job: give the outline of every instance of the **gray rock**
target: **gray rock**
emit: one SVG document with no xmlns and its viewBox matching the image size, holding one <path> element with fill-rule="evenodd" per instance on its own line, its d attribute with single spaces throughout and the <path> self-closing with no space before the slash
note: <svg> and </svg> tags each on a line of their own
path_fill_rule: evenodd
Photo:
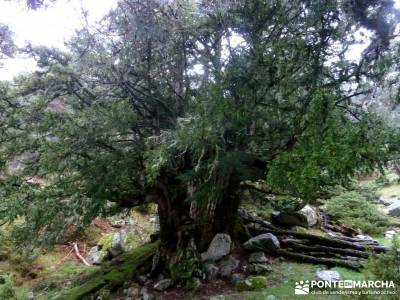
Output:
<svg viewBox="0 0 400 300">
<path fill-rule="evenodd" d="M 203 280 L 205 280 L 207 276 L 206 277 L 206 273 L 203 270 L 199 268 L 195 268 L 193 271 L 193 276 Z"/>
<path fill-rule="evenodd" d="M 113 257 L 115 257 L 123 253 L 122 243 L 126 236 L 126 232 L 125 231 L 121 231 L 114 234 L 113 237 L 112 241 L 111 246 L 109 249 L 109 251 Z"/>
<path fill-rule="evenodd" d="M 250 274 L 257 275 L 262 275 L 268 273 L 272 271 L 272 267 L 270 265 L 262 264 L 251 264 L 248 266 L 248 270 Z"/>
<path fill-rule="evenodd" d="M 307 227 L 308 226 L 307 217 L 297 212 L 296 212 L 295 212 L 273 211 L 271 215 L 271 219 L 275 224 L 288 227 L 295 226 Z"/>
<path fill-rule="evenodd" d="M 280 248 L 280 244 L 279 241 L 276 236 L 270 233 L 266 233 L 257 236 L 250 239 L 246 242 L 243 245 L 246 250 L 253 251 L 261 250 L 273 253 L 274 252 Z"/>
<path fill-rule="evenodd" d="M 206 274 L 206 279 L 210 281 L 215 280 L 217 276 L 219 270 L 217 266 L 213 264 L 209 263 L 205 264 L 204 266 Z"/>
<path fill-rule="evenodd" d="M 30 300 L 34 300 L 35 299 L 34 294 L 32 291 L 30 291 L 27 296 L 27 299 Z"/>
<path fill-rule="evenodd" d="M 144 285 L 145 285 L 148 280 L 148 277 L 144 275 L 139 275 L 138 277 L 137 275 L 137 280 L 139 284 Z"/>
<path fill-rule="evenodd" d="M 206 252 L 202 253 L 201 256 L 203 261 L 209 261 L 214 262 L 219 260 L 230 253 L 231 245 L 231 239 L 229 235 L 222 233 L 220 233 L 215 235 L 208 248 Z"/>
<path fill-rule="evenodd" d="M 318 269 L 315 274 L 314 276 L 314 280 L 319 281 L 339 281 L 341 278 L 341 276 L 339 272 L 331 270 L 328 270 Z"/>
<path fill-rule="evenodd" d="M 202 284 L 200 279 L 195 277 L 193 277 L 187 281 L 186 287 L 191 290 L 196 291 L 200 288 Z"/>
<path fill-rule="evenodd" d="M 125 294 L 129 297 L 132 297 L 134 299 L 138 299 L 140 296 L 140 291 L 138 287 L 134 286 L 135 287 L 131 287 L 127 289 L 127 293 Z"/>
<path fill-rule="evenodd" d="M 156 290 L 161 292 L 164 291 L 173 285 L 173 280 L 168 278 L 166 279 L 161 280 L 154 284 L 153 288 Z"/>
<path fill-rule="evenodd" d="M 155 280 L 156 282 L 157 280 L 157 282 L 162 280 L 166 278 L 164 275 L 165 274 L 159 273 L 161 274 L 158 274 L 156 279 Z"/>
<path fill-rule="evenodd" d="M 124 226 L 130 225 L 132 223 L 128 220 L 123 220 L 123 219 L 121 220 L 116 220 L 111 222 L 111 226 L 116 228 L 120 228 Z"/>
<path fill-rule="evenodd" d="M 361 240 L 370 241 L 375 241 L 373 238 L 368 235 L 364 234 L 359 234 L 355 236 L 357 238 Z"/>
<path fill-rule="evenodd" d="M 237 283 L 243 285 L 243 287 L 245 287 L 249 290 L 261 289 L 266 287 L 268 282 L 266 277 L 262 276 L 249 276 L 245 281 Z"/>
<path fill-rule="evenodd" d="M 304 215 L 306 217 L 307 221 L 307 227 L 311 227 L 317 224 L 319 219 L 318 213 L 316 208 L 306 205 L 306 206 L 302 208 L 299 212 L 299 213 Z"/>
<path fill-rule="evenodd" d="M 231 277 L 231 281 L 234 285 L 235 284 L 244 280 L 245 279 L 245 275 L 241 273 L 233 273 Z"/>
<path fill-rule="evenodd" d="M 210 300 L 224 300 L 227 298 L 223 295 L 215 295 L 217 296 L 213 296 L 208 299 Z"/>
<path fill-rule="evenodd" d="M 139 245 L 137 238 L 132 232 L 128 232 L 124 230 L 121 230 L 113 235 L 111 246 L 108 250 L 114 258 L 124 252 L 132 250 Z"/>
<path fill-rule="evenodd" d="M 10 160 L 6 162 L 6 171 L 12 175 L 16 175 L 21 174 L 28 164 L 38 157 L 38 153 L 34 153 L 26 152 L 24 153 L 14 157 Z"/>
<path fill-rule="evenodd" d="M 99 246 L 95 246 L 90 249 L 90 250 L 87 257 L 92 263 L 98 265 L 102 263 L 107 257 L 109 252 L 100 250 Z"/>
<path fill-rule="evenodd" d="M 396 200 L 396 201 L 392 203 L 392 204 L 388 206 L 386 210 L 389 216 L 399 217 L 400 215 L 400 200 Z"/>
<path fill-rule="evenodd" d="M 157 231 L 158 230 L 160 229 L 160 223 L 159 216 L 157 215 L 153 215 L 155 216 L 151 216 L 149 219 L 149 222 L 154 224 Z"/>
<path fill-rule="evenodd" d="M 230 255 L 220 261 L 219 266 L 219 272 L 218 272 L 221 277 L 225 277 L 226 278 L 231 276 L 232 272 L 236 270 L 239 266 L 240 262 L 239 260 Z"/>
<path fill-rule="evenodd" d="M 142 300 L 149 300 L 153 299 L 152 295 L 148 292 L 148 289 L 144 287 L 144 288 L 141 289 L 140 293 L 142 296 Z"/>
<path fill-rule="evenodd" d="M 392 229 L 390 230 L 385 231 L 385 238 L 389 238 L 390 239 L 394 237 L 395 235 L 399 233 L 397 230 Z"/>
<path fill-rule="evenodd" d="M 269 263 L 269 261 L 267 257 L 265 256 L 264 252 L 253 252 L 255 253 L 251 253 L 248 260 L 250 264 L 251 263 Z"/>
<path fill-rule="evenodd" d="M 266 299 L 267 300 L 276 300 L 276 297 L 273 295 L 268 295 Z"/>
<path fill-rule="evenodd" d="M 275 223 L 279 225 L 289 227 L 294 226 L 298 226 L 307 228 L 313 226 L 317 223 L 319 219 L 318 214 L 316 208 L 307 205 L 299 211 L 290 212 L 280 211 L 273 211 L 271 215 L 271 220 Z"/>
<path fill-rule="evenodd" d="M 379 204 L 381 204 L 385 206 L 389 206 L 400 199 L 397 199 L 399 198 L 395 197 L 387 198 L 382 196 L 380 197 L 379 198 L 377 202 Z"/>
</svg>

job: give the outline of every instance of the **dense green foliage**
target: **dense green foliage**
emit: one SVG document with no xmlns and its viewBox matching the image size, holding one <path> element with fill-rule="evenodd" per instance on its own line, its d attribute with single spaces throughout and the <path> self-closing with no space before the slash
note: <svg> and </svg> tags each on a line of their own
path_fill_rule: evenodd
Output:
<svg viewBox="0 0 400 300">
<path fill-rule="evenodd" d="M 247 187 L 243 182 L 266 180 L 273 191 L 301 198 L 306 202 L 315 199 L 323 188 L 345 183 L 353 174 L 369 171 L 397 155 L 397 132 L 385 126 L 383 122 L 360 104 L 361 97 L 368 97 L 387 77 L 388 72 L 396 72 L 398 45 L 391 38 L 398 22 L 391 2 L 361 1 L 194 1 L 123 0 L 95 28 L 84 28 L 71 40 L 67 51 L 30 46 L 20 50 L 36 59 L 39 70 L 30 75 L 17 77 L 13 82 L 2 82 L 0 88 L 0 167 L 0 222 L 14 224 L 14 235 L 19 241 L 47 244 L 62 240 L 67 229 L 85 227 L 95 216 L 111 214 L 122 209 L 153 202 L 158 204 L 161 222 L 161 236 L 174 242 L 179 239 L 177 227 L 184 226 L 189 219 L 204 233 L 204 242 L 215 232 L 225 231 L 238 206 L 240 190 Z M 358 61 L 348 58 L 349 49 L 357 42 L 354 37 L 357 31 L 367 28 L 372 31 L 369 45 Z"/>
<path fill-rule="evenodd" d="M 2 299 L 6 299 L 21 300 L 26 299 L 26 295 L 25 295 L 21 293 L 16 285 L 12 274 L 6 274 L 8 273 L 4 274 L 0 274 L 0 298 Z"/>
<path fill-rule="evenodd" d="M 1 65 L 1 59 L 12 56 L 15 50 L 15 46 L 12 39 L 12 33 L 8 27 L 7 26 L 0 23 L 0 67 Z"/>
<path fill-rule="evenodd" d="M 390 221 L 386 215 L 375 205 L 368 202 L 366 198 L 357 192 L 351 191 L 353 192 L 346 192 L 338 196 L 333 197 L 325 201 L 326 211 L 334 220 L 338 221 L 347 226 L 353 228 L 359 228 L 364 232 L 368 234 L 373 234 L 382 233 L 382 231 L 390 225 Z"/>
<path fill-rule="evenodd" d="M 389 252 L 377 255 L 373 255 L 368 261 L 366 266 L 365 271 L 368 277 L 374 280 L 387 281 L 393 281 L 395 286 L 396 293 L 393 295 L 389 295 L 385 296 L 385 299 L 398 299 L 398 295 L 400 288 L 400 263 L 399 246 L 399 242 L 395 239 L 393 239 L 393 243 L 391 248 Z"/>
<path fill-rule="evenodd" d="M 352 120 L 343 116 L 339 109 L 334 107 L 334 101 L 330 100 L 328 94 L 320 94 L 312 105 L 310 112 L 303 121 L 305 129 L 295 146 L 289 151 L 282 154 L 273 162 L 268 178 L 272 186 L 278 189 L 283 189 L 303 198 L 313 198 L 317 197 L 323 186 L 333 186 L 334 184 L 347 186 L 355 172 L 371 173 L 374 169 L 373 161 L 384 161 L 388 152 L 386 142 L 395 139 L 393 133 L 385 127 L 384 122 L 372 114 L 364 116 L 362 120 L 355 124 Z"/>
</svg>

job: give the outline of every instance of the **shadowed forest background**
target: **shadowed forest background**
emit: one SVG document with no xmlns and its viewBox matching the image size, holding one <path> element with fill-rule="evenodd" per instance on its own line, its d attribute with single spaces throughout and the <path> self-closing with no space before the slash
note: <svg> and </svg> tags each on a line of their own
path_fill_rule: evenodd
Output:
<svg viewBox="0 0 400 300">
<path fill-rule="evenodd" d="M 0 299 L 294 299 L 294 282 L 316 278 L 323 280 L 358 279 L 393 280 L 397 285 L 393 293 L 377 299 L 399 299 L 400 276 L 397 235 L 400 231 L 400 144 L 398 108 L 399 90 L 399 13 L 393 1 L 362 0 L 296 1 L 279 0 L 207 1 L 122 0 L 94 26 L 86 26 L 76 32 L 63 49 L 27 44 L 23 48 L 15 45 L 11 28 L 0 24 L 0 59 L 23 55 L 36 60 L 37 70 L 0 83 Z M 47 10 L 55 1 L 29 0 L 20 4 L 31 10 Z M 346 296 L 333 296 L 328 299 L 342 299 Z M 356 52 L 360 44 L 364 45 L 362 52 Z"/>
</svg>

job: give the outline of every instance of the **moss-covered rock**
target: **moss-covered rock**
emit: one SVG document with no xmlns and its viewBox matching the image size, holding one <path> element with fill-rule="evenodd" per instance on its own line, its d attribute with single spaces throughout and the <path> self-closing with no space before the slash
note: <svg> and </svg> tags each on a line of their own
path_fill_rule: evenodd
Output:
<svg viewBox="0 0 400 300">
<path fill-rule="evenodd" d="M 132 233 L 127 233 L 125 237 L 124 236 L 123 245 L 123 250 L 126 251 L 131 251 L 140 245 L 140 243 L 137 237 Z"/>
<path fill-rule="evenodd" d="M 113 299 L 111 297 L 111 291 L 108 289 L 104 288 L 99 291 L 97 299 L 105 300 L 109 300 Z"/>
<path fill-rule="evenodd" d="M 169 267 L 172 280 L 179 281 L 191 278 L 194 270 L 200 266 L 200 258 L 195 245 L 193 241 L 191 241 L 186 248 L 179 249 L 174 257 L 171 258 L 170 266 Z"/>
<path fill-rule="evenodd" d="M 236 285 L 236 289 L 239 291 L 255 290 L 265 288 L 267 287 L 267 278 L 263 276 L 250 276 L 245 280 L 237 283 Z"/>
<path fill-rule="evenodd" d="M 110 234 L 106 234 L 101 237 L 98 243 L 99 246 L 101 246 L 101 249 L 104 251 L 106 251 L 111 248 L 113 237 L 113 233 L 108 233 Z"/>
<path fill-rule="evenodd" d="M 186 281 L 186 287 L 188 290 L 197 291 L 199 290 L 202 284 L 200 279 L 195 277 L 192 277 Z"/>
<path fill-rule="evenodd" d="M 255 275 L 264 275 L 270 273 L 272 270 L 272 266 L 267 264 L 254 263 L 249 265 L 248 268 L 249 273 Z"/>
<path fill-rule="evenodd" d="M 102 251 L 107 251 L 114 257 L 119 255 L 124 252 L 131 251 L 140 245 L 140 241 L 138 239 L 133 233 L 122 230 L 122 231 L 114 233 L 108 234 L 103 235 L 100 239 L 98 243 Z"/>
</svg>

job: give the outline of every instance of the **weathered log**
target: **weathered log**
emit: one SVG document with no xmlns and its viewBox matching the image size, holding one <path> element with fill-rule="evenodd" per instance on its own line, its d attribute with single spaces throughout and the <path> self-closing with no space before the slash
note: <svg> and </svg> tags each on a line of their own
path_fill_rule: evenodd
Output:
<svg viewBox="0 0 400 300">
<path fill-rule="evenodd" d="M 367 244 L 375 245 L 379 245 L 379 244 L 376 240 L 372 240 L 356 238 L 351 237 L 341 236 L 332 235 L 333 238 L 346 241 L 353 242 L 361 244 L 364 244 L 369 245 Z"/>
<path fill-rule="evenodd" d="M 284 244 L 287 243 L 293 243 L 302 244 L 306 244 L 310 241 L 298 239 L 292 238 L 284 238 L 284 237 L 280 239 L 280 242 Z"/>
<path fill-rule="evenodd" d="M 309 240 L 311 242 L 316 244 L 339 248 L 356 249 L 354 250 L 366 251 L 370 250 L 378 253 L 385 252 L 389 249 L 383 246 L 367 245 L 363 245 L 333 238 L 331 238 L 315 235 L 308 233 L 298 232 L 287 230 L 280 230 L 264 228 L 260 228 L 259 231 L 263 233 L 268 233 L 266 232 L 272 233 L 279 236 L 280 235 L 292 236 L 296 238 L 305 239 Z"/>
<path fill-rule="evenodd" d="M 252 235 L 257 235 L 265 233 L 271 233 L 277 236 L 281 244 L 281 249 L 277 251 L 277 255 L 310 263 L 324 264 L 330 266 L 341 266 L 353 269 L 360 269 L 365 265 L 366 259 L 370 256 L 370 252 L 380 253 L 389 250 L 385 247 L 381 246 L 376 240 L 362 239 L 354 237 L 355 231 L 350 228 L 326 222 L 327 228 L 321 228 L 325 231 L 331 233 L 332 236 L 322 236 L 309 233 L 283 229 L 275 226 L 268 222 L 249 214 L 242 215 L 246 227 Z M 331 229 L 335 232 L 326 229 Z M 338 232 L 338 234 L 333 233 Z"/>
<path fill-rule="evenodd" d="M 311 246 L 300 244 L 296 242 L 284 240 L 280 240 L 281 244 L 286 245 L 287 245 L 291 248 L 302 251 L 318 252 L 321 251 L 326 254 L 338 254 L 356 257 L 363 258 L 367 258 L 369 257 L 369 253 L 365 251 L 361 251 L 353 249 L 339 248 L 324 246 L 319 245 Z"/>
<path fill-rule="evenodd" d="M 327 229 L 332 231 L 341 233 L 345 235 L 352 235 L 356 234 L 356 231 L 353 229 L 346 227 L 345 226 L 332 223 L 325 222 L 327 223 L 323 224 L 323 228 Z"/>
<path fill-rule="evenodd" d="M 363 259 L 359 261 L 340 259 L 332 258 L 318 257 L 314 257 L 309 255 L 298 253 L 293 252 L 283 249 L 281 249 L 276 252 L 281 256 L 298 260 L 305 262 L 320 264 L 324 264 L 330 266 L 341 266 L 346 267 L 352 269 L 358 270 L 363 267 L 364 263 Z"/>
<path fill-rule="evenodd" d="M 313 252 L 306 252 L 302 251 L 301 254 L 303 254 L 315 257 L 326 257 L 328 256 L 333 257 L 331 256 L 340 258 L 340 255 L 336 253 L 331 253 L 322 251 L 318 252 L 317 251 Z M 285 250 L 287 250 L 291 251 L 297 249 L 289 248 Z"/>
</svg>

